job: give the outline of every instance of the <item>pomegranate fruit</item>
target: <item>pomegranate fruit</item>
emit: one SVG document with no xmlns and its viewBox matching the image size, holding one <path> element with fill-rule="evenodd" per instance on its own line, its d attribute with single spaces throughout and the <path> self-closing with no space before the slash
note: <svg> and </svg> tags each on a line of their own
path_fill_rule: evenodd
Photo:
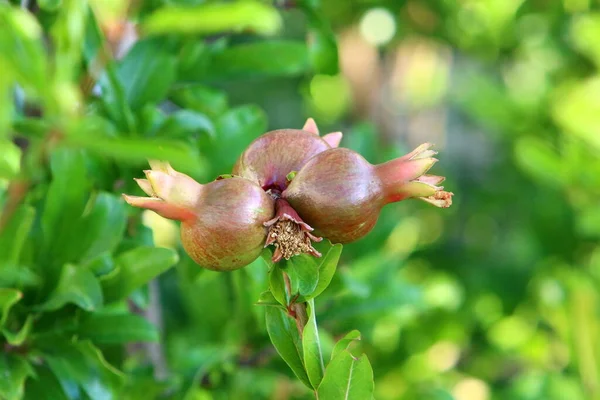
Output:
<svg viewBox="0 0 600 400">
<path fill-rule="evenodd" d="M 450 207 L 452 194 L 444 191 L 438 186 L 445 178 L 425 174 L 437 160 L 432 156 L 437 153 L 431 149 L 431 144 L 423 144 L 407 155 L 379 165 L 372 165 L 356 152 L 343 148 L 329 149 L 314 156 L 299 170 L 282 194 L 282 196 L 304 220 L 315 228 L 315 232 L 337 243 L 346 243 L 354 241 L 366 235 L 374 226 L 384 205 L 413 197 L 421 199 L 439 207 Z"/>
<path fill-rule="evenodd" d="M 311 117 L 305 124 L 302 130 L 296 129 L 281 129 L 265 133 L 252 142 L 237 161 L 233 169 L 233 174 L 254 181 L 266 190 L 271 189 L 284 190 L 287 183 L 287 175 L 291 172 L 299 170 L 311 157 L 330 148 L 337 147 L 342 137 L 342 132 L 334 132 L 319 138 L 319 131 L 314 121 Z"/>
<path fill-rule="evenodd" d="M 152 170 L 145 171 L 146 179 L 136 179 L 142 190 L 151 197 L 123 196 L 130 205 L 151 210 L 166 218 L 181 221 L 181 239 L 183 247 L 191 258 L 200 265 L 209 269 L 222 271 L 238 269 L 252 262 L 260 255 L 266 239 L 267 229 L 264 224 L 273 218 L 275 209 L 274 200 L 260 186 L 246 179 L 235 177 L 217 180 L 204 185 L 197 182 L 187 175 L 177 172 L 168 163 L 152 162 Z"/>
<path fill-rule="evenodd" d="M 313 119 L 308 119 L 302 129 L 282 129 L 268 132 L 253 141 L 236 162 L 232 174 L 202 186 L 187 175 L 177 172 L 166 162 L 151 162 L 152 170 L 145 171 L 146 179 L 137 180 L 139 185 L 149 197 L 123 196 L 130 205 L 154 211 L 167 218 L 181 221 L 181 240 L 186 251 L 195 262 L 207 268 L 217 270 L 233 270 L 247 265 L 259 256 L 263 247 L 274 246 L 273 261 L 277 262 L 304 253 L 318 257 L 322 256 L 311 244 L 322 240 L 321 235 L 335 243 L 348 243 L 364 237 L 374 226 L 384 205 L 410 198 L 418 198 L 439 207 L 450 207 L 453 193 L 443 191 L 440 184 L 445 178 L 426 174 L 436 161 L 430 143 L 423 144 L 407 155 L 379 165 L 372 165 L 356 152 L 338 147 L 342 136 L 340 131 L 321 136 Z"/>
</svg>

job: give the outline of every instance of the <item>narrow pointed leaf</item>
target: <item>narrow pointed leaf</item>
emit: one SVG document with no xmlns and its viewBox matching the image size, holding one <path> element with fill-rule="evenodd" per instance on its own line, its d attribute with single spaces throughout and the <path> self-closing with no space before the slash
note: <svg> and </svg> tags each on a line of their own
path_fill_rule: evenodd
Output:
<svg viewBox="0 0 600 400">
<path fill-rule="evenodd" d="M 0 328 L 2 328 L 6 322 L 9 313 L 12 306 L 22 299 L 23 295 L 19 290 L 8 288 L 0 288 Z"/>
<path fill-rule="evenodd" d="M 138 247 L 120 255 L 116 260 L 117 267 L 115 271 L 101 279 L 105 299 L 107 303 L 126 298 L 131 293 L 168 269 L 178 262 L 178 256 L 176 252 L 170 249 L 149 247 Z"/>
<path fill-rule="evenodd" d="M 103 302 L 103 295 L 100 283 L 93 273 L 89 270 L 83 267 L 70 264 L 66 264 L 63 268 L 56 288 L 50 294 L 47 301 L 37 309 L 47 311 L 57 310 L 68 303 L 74 304 L 87 311 L 91 311 L 100 307 Z"/>
<path fill-rule="evenodd" d="M 79 327 L 78 332 L 81 338 L 92 340 L 94 343 L 109 344 L 120 344 L 130 342 L 157 342 L 159 339 L 159 335 L 155 326 L 141 316 L 133 314 L 96 314 L 90 315 L 82 321 Z"/>
<path fill-rule="evenodd" d="M 311 383 L 312 387 L 317 389 L 323 377 L 325 367 L 324 364 L 321 346 L 314 307 L 314 300 L 308 301 L 307 313 L 309 314 L 308 321 L 303 331 L 302 343 L 304 360 L 307 374 Z"/>
<path fill-rule="evenodd" d="M 310 381 L 304 368 L 302 345 L 300 337 L 294 320 L 290 317 L 281 309 L 274 307 L 265 307 L 267 331 L 272 342 L 277 351 L 299 379 L 308 387 L 312 387 Z"/>
<path fill-rule="evenodd" d="M 24 391 L 24 385 L 27 377 L 34 374 L 33 369 L 25 358 L 15 355 L 5 353 L 0 355 L 0 371 L 2 371 L 2 379 L 0 379 L 0 398 L 7 400 L 18 400 L 22 399 Z"/>
</svg>

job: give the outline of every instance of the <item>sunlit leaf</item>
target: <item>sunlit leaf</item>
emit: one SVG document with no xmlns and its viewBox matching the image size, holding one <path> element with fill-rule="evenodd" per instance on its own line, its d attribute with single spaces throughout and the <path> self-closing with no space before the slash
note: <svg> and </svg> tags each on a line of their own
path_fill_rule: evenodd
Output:
<svg viewBox="0 0 600 400">
<path fill-rule="evenodd" d="M 2 128 L 0 125 L 0 148 L 2 148 L 2 152 L 0 154 L 0 179 L 10 179 L 15 177 L 19 173 L 20 167 L 21 151 L 19 147 L 7 139 L 2 139 Z"/>
<path fill-rule="evenodd" d="M 247 30 L 261 34 L 274 34 L 281 25 L 281 19 L 276 9 L 266 4 L 255 1 L 237 1 L 239 2 L 205 4 L 194 7 L 166 7 L 159 9 L 143 21 L 142 26 L 143 31 L 149 34 L 169 34 L 174 33 L 197 34 L 213 34 L 232 31 L 238 32 Z"/>
</svg>

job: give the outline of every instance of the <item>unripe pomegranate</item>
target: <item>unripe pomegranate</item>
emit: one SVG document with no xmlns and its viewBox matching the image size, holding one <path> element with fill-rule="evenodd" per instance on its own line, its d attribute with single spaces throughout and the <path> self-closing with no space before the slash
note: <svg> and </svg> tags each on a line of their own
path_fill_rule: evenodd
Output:
<svg viewBox="0 0 600 400">
<path fill-rule="evenodd" d="M 275 209 L 274 200 L 260 186 L 246 179 L 235 177 L 218 180 L 202 185 L 186 175 L 173 170 L 168 163 L 152 162 L 152 170 L 145 171 L 146 179 L 137 180 L 139 185 L 149 197 L 123 196 L 130 205 L 151 210 L 166 218 L 181 221 L 181 238 L 183 246 L 191 258 L 200 265 L 207 268 L 221 271 L 238 269 L 255 260 L 260 254 L 264 246 L 267 232 L 265 223 L 273 218 Z"/>
<path fill-rule="evenodd" d="M 352 242 L 367 234 L 374 226 L 384 205 L 411 197 L 419 198 L 439 207 L 450 207 L 452 194 L 444 191 L 438 186 L 445 178 L 425 174 L 437 160 L 431 156 L 437 153 L 430 149 L 431 144 L 423 144 L 412 152 L 400 158 L 378 165 L 372 165 L 356 152 L 343 148 L 329 149 L 314 156 L 299 170 L 282 195 L 282 196 L 304 220 L 315 228 L 315 232 L 334 242 L 343 243 Z"/>
<path fill-rule="evenodd" d="M 311 117 L 305 124 L 302 130 L 294 129 L 281 129 L 265 133 L 251 143 L 238 160 L 233 169 L 233 174 L 249 179 L 257 183 L 266 190 L 270 189 L 283 190 L 287 184 L 287 177 L 290 172 L 297 171 L 312 157 L 317 154 L 333 147 L 337 147 L 342 137 L 341 132 L 336 132 L 320 137 L 315 121 Z"/>
</svg>

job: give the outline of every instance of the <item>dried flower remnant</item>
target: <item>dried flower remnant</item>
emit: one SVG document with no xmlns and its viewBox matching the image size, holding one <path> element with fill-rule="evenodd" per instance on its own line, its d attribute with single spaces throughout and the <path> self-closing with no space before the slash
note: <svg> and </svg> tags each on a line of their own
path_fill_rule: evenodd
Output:
<svg viewBox="0 0 600 400">
<path fill-rule="evenodd" d="M 304 222 L 286 200 L 280 198 L 276 200 L 276 216 L 272 219 L 264 224 L 269 229 L 265 246 L 273 245 L 275 249 L 272 259 L 275 262 L 279 262 L 282 258 L 287 260 L 294 256 L 304 253 L 310 254 L 316 257 L 321 257 L 321 254 L 312 246 L 312 242 L 319 242 L 323 239 L 312 234 L 313 228 Z"/>
</svg>

